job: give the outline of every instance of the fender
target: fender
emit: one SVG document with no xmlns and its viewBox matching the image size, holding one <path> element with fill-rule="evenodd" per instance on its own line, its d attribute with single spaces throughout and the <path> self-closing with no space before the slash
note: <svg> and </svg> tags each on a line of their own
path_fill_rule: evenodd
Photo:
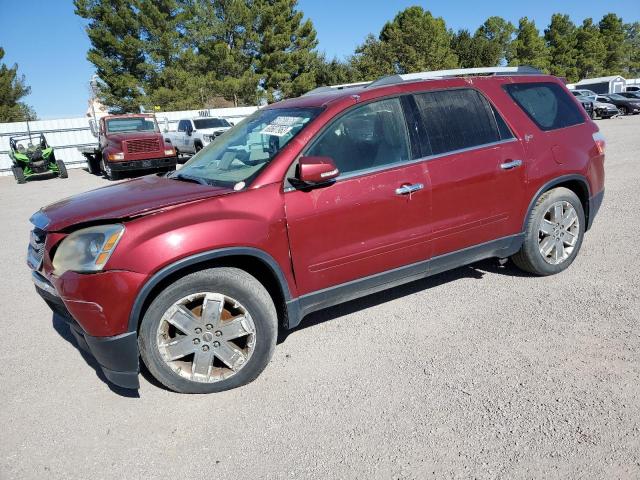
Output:
<svg viewBox="0 0 640 480">
<path fill-rule="evenodd" d="M 291 300 L 291 296 L 288 284 L 283 272 L 278 264 L 270 255 L 263 251 L 255 248 L 247 247 L 229 247 L 225 248 L 203 252 L 183 258 L 163 268 L 151 276 L 151 277 L 143 286 L 136 297 L 130 315 L 128 326 L 128 332 L 133 332 L 137 330 L 138 322 L 144 303 L 155 286 L 170 275 L 184 268 L 214 259 L 222 258 L 232 256 L 238 256 L 253 257 L 262 261 L 270 268 L 277 279 L 283 294 L 287 309 Z"/>
<path fill-rule="evenodd" d="M 570 174 L 568 175 L 564 175 L 553 179 L 544 184 L 536 193 L 531 200 L 524 218 L 522 231 L 525 232 L 528 220 L 538 198 L 546 191 L 554 187 L 555 186 L 568 181 L 577 181 L 581 183 L 585 186 L 587 193 L 587 207 L 585 210 L 585 216 L 587 220 L 587 225 L 590 225 L 589 218 L 589 205 L 592 197 L 588 181 L 585 176 L 577 174 Z"/>
</svg>

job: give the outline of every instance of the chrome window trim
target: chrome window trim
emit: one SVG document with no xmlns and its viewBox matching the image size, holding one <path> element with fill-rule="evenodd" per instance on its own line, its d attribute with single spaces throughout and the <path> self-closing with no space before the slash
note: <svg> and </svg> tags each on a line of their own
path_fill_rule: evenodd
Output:
<svg viewBox="0 0 640 480">
<path fill-rule="evenodd" d="M 429 161 L 445 157 L 451 155 L 459 154 L 500 145 L 518 141 L 518 139 L 514 137 L 512 138 L 464 148 L 427 156 L 416 159 L 398 162 L 356 171 L 348 173 L 343 175 L 339 175 L 333 182 L 338 182 L 342 180 L 346 180 L 369 174 L 376 173 L 396 168 L 402 166 L 406 166 Z M 288 187 L 284 189 L 284 193 L 286 193 L 301 189 L 294 187 Z"/>
</svg>

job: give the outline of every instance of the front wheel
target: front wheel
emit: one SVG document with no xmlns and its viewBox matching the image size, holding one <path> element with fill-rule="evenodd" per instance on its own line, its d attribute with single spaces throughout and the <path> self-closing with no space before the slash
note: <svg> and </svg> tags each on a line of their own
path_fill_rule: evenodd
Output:
<svg viewBox="0 0 640 480">
<path fill-rule="evenodd" d="M 264 286 L 255 278 L 243 270 L 225 267 L 208 269 L 190 274 L 170 285 L 153 300 L 142 320 L 138 339 L 141 358 L 153 376 L 166 387 L 179 393 L 211 393 L 238 387 L 253 381 L 266 367 L 274 351 L 277 334 L 277 315 L 273 301 Z"/>
<path fill-rule="evenodd" d="M 58 174 L 59 178 L 68 178 L 68 173 L 66 167 L 66 166 L 62 160 L 58 160 L 57 159 L 56 164 L 58 168 Z"/>
<path fill-rule="evenodd" d="M 618 111 L 620 115 L 624 115 L 623 116 L 628 114 L 628 110 L 627 107 L 623 106 L 622 106 L 618 108 Z"/>
<path fill-rule="evenodd" d="M 15 179 L 18 184 L 23 184 L 26 182 L 26 178 L 24 174 L 24 172 L 22 168 L 17 166 L 13 166 L 11 169 Z"/>
<path fill-rule="evenodd" d="M 566 269 L 573 261 L 580 250 L 586 225 L 584 211 L 581 203 L 575 193 L 568 189 L 560 187 L 544 193 L 537 201 L 530 215 L 525 232 L 525 240 L 519 252 L 511 258 L 517 266 L 523 270 L 541 276 L 556 274 Z"/>
</svg>

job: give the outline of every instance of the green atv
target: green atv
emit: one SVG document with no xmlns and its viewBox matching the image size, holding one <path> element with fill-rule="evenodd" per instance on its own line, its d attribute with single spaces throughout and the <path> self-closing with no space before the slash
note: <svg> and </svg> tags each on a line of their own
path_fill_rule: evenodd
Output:
<svg viewBox="0 0 640 480">
<path fill-rule="evenodd" d="M 23 184 L 29 178 L 35 175 L 47 173 L 52 173 L 61 178 L 68 178 L 66 166 L 62 160 L 56 160 L 53 147 L 49 146 L 44 135 L 40 134 L 38 143 L 32 143 L 32 135 L 9 137 L 10 149 L 9 155 L 13 161 L 12 172 L 18 184 Z"/>
</svg>

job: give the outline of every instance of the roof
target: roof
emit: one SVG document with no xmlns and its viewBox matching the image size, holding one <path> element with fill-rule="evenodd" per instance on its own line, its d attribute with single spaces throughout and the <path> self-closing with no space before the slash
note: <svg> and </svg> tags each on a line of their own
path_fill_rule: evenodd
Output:
<svg viewBox="0 0 640 480">
<path fill-rule="evenodd" d="M 599 77 L 587 79 L 583 79 L 576 83 L 576 85 L 589 84 L 607 82 L 609 82 L 613 80 L 620 79 L 624 80 L 624 78 L 618 75 L 614 76 Z"/>
</svg>

